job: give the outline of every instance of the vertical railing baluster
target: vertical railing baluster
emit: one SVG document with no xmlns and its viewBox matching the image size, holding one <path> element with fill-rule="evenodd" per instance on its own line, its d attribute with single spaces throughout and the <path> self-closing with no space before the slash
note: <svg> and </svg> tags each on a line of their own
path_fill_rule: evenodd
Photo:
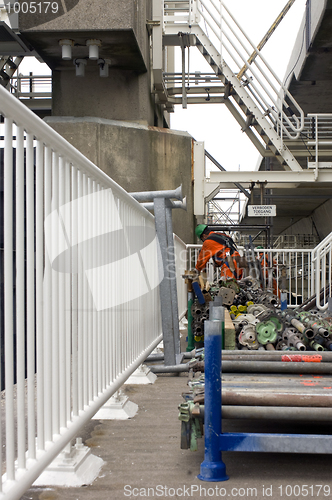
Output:
<svg viewBox="0 0 332 500">
<path fill-rule="evenodd" d="M 96 346 L 97 350 L 97 390 L 99 394 L 102 390 L 102 348 L 102 323 L 103 311 L 96 310 L 94 306 L 97 323 L 97 342 Z M 96 186 L 97 193 L 96 206 L 96 215 L 97 221 L 98 233 L 101 237 L 101 241 L 97 248 L 96 262 L 94 265 L 98 264 L 98 266 L 102 265 L 101 257 L 102 253 L 102 242 L 104 237 L 102 229 L 103 229 L 103 216 L 101 207 L 103 191 L 99 183 L 97 183 Z M 100 275 L 98 271 L 98 290 L 102 294 L 102 281 L 99 277 Z"/>
<path fill-rule="evenodd" d="M 35 429 L 36 431 L 35 420 L 35 324 L 36 320 L 35 315 L 35 238 L 34 234 L 35 218 L 35 205 L 34 201 L 35 179 L 34 154 L 33 145 L 33 136 L 27 133 L 26 140 L 26 225 L 27 277 L 27 371 L 27 389 L 28 393 L 27 397 L 28 411 L 28 458 L 32 459 L 36 458 Z"/>
<path fill-rule="evenodd" d="M 13 136 L 13 123 L 11 119 L 5 118 L 4 162 L 4 315 L 5 369 L 6 411 L 6 466 L 7 478 L 14 481 L 15 475 L 15 439 L 14 416 L 14 324 L 13 319 L 14 315 L 13 280 L 14 269 L 13 254 L 13 197 L 14 193 L 13 184 L 13 148 L 12 144 Z"/>
<path fill-rule="evenodd" d="M 108 308 L 106 308 L 103 315 L 103 337 L 104 341 L 103 345 L 104 359 L 104 368 L 103 366 L 104 379 L 103 383 L 105 388 L 109 384 L 110 380 L 109 363 L 109 330 L 108 319 L 109 315 Z M 104 204 L 103 209 L 105 225 L 105 232 L 107 236 L 105 237 L 103 247 L 103 262 L 107 262 L 107 245 L 109 238 L 109 219 L 108 196 L 108 190 L 105 190 Z M 104 295 L 108 293 L 107 287 L 107 283 L 106 278 L 103 282 L 103 290 L 102 292 Z"/>
<path fill-rule="evenodd" d="M 97 311 L 94 305 L 93 297 L 91 301 L 92 327 L 91 333 L 92 335 L 92 358 L 93 382 L 92 391 L 93 397 L 98 394 L 99 388 L 99 350 L 99 320 Z M 98 184 L 94 181 L 92 181 L 92 204 L 91 206 L 92 210 L 91 215 L 93 228 L 99 236 L 99 229 L 100 221 L 98 215 Z M 96 245 L 94 240 L 92 246 L 93 251 L 92 260 L 92 266 L 95 268 L 99 253 L 99 249 L 100 245 Z M 99 294 L 100 292 L 99 272 L 97 272 L 96 276 L 97 284 L 96 288 Z"/>
<path fill-rule="evenodd" d="M 89 375 L 88 384 L 89 402 L 93 400 L 94 388 L 94 368 L 93 364 L 94 356 L 94 332 L 93 327 L 94 313 L 91 290 L 88 287 L 88 308 L 87 306 L 88 320 L 87 322 L 88 326 L 88 365 Z M 93 232 L 94 217 L 93 208 L 93 181 L 89 176 L 88 181 L 88 190 L 87 205 L 88 211 L 87 228 L 86 239 L 90 239 Z M 89 267 L 94 261 L 94 244 L 88 246 L 88 253 L 87 260 L 88 258 Z"/>
<path fill-rule="evenodd" d="M 87 280 L 85 275 L 83 272 L 83 375 L 84 405 L 89 404 L 89 381 L 91 378 L 91 373 L 89 370 L 88 356 L 89 356 L 88 342 L 89 328 L 88 322 L 89 314 L 88 296 L 89 292 Z M 82 226 L 82 241 L 84 241 L 88 238 L 89 224 L 88 205 L 87 201 L 89 185 L 87 175 L 83 173 L 83 193 L 82 206 L 83 220 L 84 222 Z M 89 256 L 88 248 L 85 248 L 83 264 L 85 266 Z"/>
<path fill-rule="evenodd" d="M 77 201 L 78 195 L 78 172 L 76 167 L 72 166 L 71 173 L 72 210 L 71 214 L 72 234 L 72 252 L 71 259 L 72 281 L 72 331 L 72 398 L 73 416 L 77 416 L 79 411 L 78 400 L 78 273 L 78 255 L 76 250 L 78 238 L 78 211 L 77 209 L 78 205 Z"/>
<path fill-rule="evenodd" d="M 45 250 L 44 288 L 44 322 L 43 326 L 44 334 L 44 354 L 45 364 L 44 368 L 45 378 L 45 390 L 44 394 L 45 402 L 45 441 L 51 441 L 52 437 L 52 350 L 52 341 L 53 337 L 52 322 L 52 269 L 50 260 L 46 254 L 46 247 Z M 51 214 L 52 182 L 52 151 L 49 147 L 45 147 L 45 191 L 44 214 L 44 221 Z M 52 235 L 50 230 L 47 235 L 49 239 L 47 243 L 52 246 Z"/>
<path fill-rule="evenodd" d="M 39 450 L 45 450 L 44 405 L 44 341 L 43 308 L 44 304 L 43 289 L 44 265 L 44 147 L 43 142 L 37 139 L 36 144 L 36 324 L 37 380 L 37 445 Z"/>
<path fill-rule="evenodd" d="M 71 165 L 67 160 L 65 163 L 64 177 L 65 187 L 65 206 L 64 211 L 65 215 L 68 250 L 66 253 L 65 264 L 66 269 L 64 277 L 65 283 L 65 351 L 66 355 L 65 359 L 66 367 L 65 373 L 66 393 L 66 422 L 69 422 L 71 418 L 71 352 L 72 343 L 71 336 L 71 272 L 72 237 L 71 212 L 72 205 L 71 202 Z"/>
<path fill-rule="evenodd" d="M 25 335 L 25 264 L 24 241 L 24 131 L 22 127 L 17 127 L 16 134 L 16 331 L 17 353 L 17 436 L 18 458 L 18 468 L 24 469 L 26 465 L 25 448 L 25 370 L 26 366 L 25 359 L 25 350 L 26 346 Z"/>
<path fill-rule="evenodd" d="M 59 320 L 60 316 L 59 303 L 59 274 L 58 270 L 52 268 L 52 349 L 52 425 L 52 430 L 53 434 L 60 434 L 60 390 L 59 375 L 60 371 L 59 360 Z M 52 199 L 51 203 L 52 213 L 56 216 L 51 228 L 52 236 L 51 234 L 52 249 L 56 256 L 59 251 L 60 221 L 59 216 L 59 155 L 53 152 L 52 181 Z"/>
<path fill-rule="evenodd" d="M 67 403 L 66 370 L 67 365 L 66 362 L 66 288 L 65 275 L 62 268 L 60 269 L 59 276 L 59 405 L 60 427 L 65 427 L 67 422 L 66 418 L 67 414 L 66 401 Z M 59 161 L 59 207 L 60 215 L 63 215 L 63 207 L 66 201 L 65 198 L 65 170 L 66 166 L 64 158 L 60 156 Z M 60 262 L 64 263 L 64 259 Z"/>
<path fill-rule="evenodd" d="M 83 392 L 84 384 L 83 359 L 84 351 L 83 340 L 84 322 L 83 299 L 83 291 L 84 281 L 83 266 L 81 245 L 79 244 L 77 250 L 78 294 L 77 304 L 78 310 L 77 326 L 78 342 L 78 406 L 79 410 L 82 410 L 84 406 L 84 390 Z M 77 195 L 78 199 L 76 216 L 78 229 L 77 236 L 79 242 L 82 240 L 84 217 L 84 213 L 82 204 L 83 188 L 83 174 L 81 170 L 78 170 L 78 186 Z"/>
</svg>

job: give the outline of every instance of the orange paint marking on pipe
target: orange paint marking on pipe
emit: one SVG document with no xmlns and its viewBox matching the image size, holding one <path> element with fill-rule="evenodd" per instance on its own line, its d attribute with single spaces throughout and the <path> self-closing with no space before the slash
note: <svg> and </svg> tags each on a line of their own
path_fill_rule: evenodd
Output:
<svg viewBox="0 0 332 500">
<path fill-rule="evenodd" d="M 307 380 L 303 380 L 300 382 L 302 385 L 309 386 L 314 386 L 318 385 L 318 382 L 317 381 L 313 381 L 310 379 L 305 379 Z"/>
<path fill-rule="evenodd" d="M 322 356 L 317 354 L 318 355 L 292 355 L 286 354 L 288 355 L 282 355 L 281 360 L 281 361 L 286 362 L 321 362 L 322 360 Z"/>
<path fill-rule="evenodd" d="M 302 358 L 303 361 L 306 362 L 321 362 L 322 360 L 322 356 L 320 355 L 303 355 Z"/>
<path fill-rule="evenodd" d="M 300 355 L 284 355 L 281 357 L 281 361 L 286 362 L 301 362 L 302 360 L 302 356 Z"/>
</svg>

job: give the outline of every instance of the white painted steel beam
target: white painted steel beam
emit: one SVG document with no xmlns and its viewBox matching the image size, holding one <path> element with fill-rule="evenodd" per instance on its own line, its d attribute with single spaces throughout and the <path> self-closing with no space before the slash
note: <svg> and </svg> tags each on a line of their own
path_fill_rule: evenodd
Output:
<svg viewBox="0 0 332 500">
<path fill-rule="evenodd" d="M 194 215 L 205 215 L 205 203 L 204 201 L 205 195 L 204 191 L 205 187 L 205 160 L 204 143 L 196 141 L 194 143 Z"/>
<path fill-rule="evenodd" d="M 293 171 L 236 171 L 214 172 L 210 172 L 210 182 L 214 183 L 218 182 L 226 184 L 229 183 L 234 184 L 234 182 L 245 183 L 251 183 L 253 182 L 258 183 L 266 182 L 270 183 L 281 184 L 285 187 L 284 184 L 293 183 L 314 183 L 317 185 L 328 183 L 332 183 L 332 169 L 324 169 L 324 171 L 319 171 L 317 180 L 315 180 L 315 172 L 311 170 Z"/>
</svg>

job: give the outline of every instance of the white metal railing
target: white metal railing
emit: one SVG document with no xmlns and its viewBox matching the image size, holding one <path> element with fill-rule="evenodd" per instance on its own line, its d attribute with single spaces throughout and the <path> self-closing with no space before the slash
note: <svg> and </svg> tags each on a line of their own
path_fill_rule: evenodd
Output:
<svg viewBox="0 0 332 500">
<path fill-rule="evenodd" d="M 163 23 L 164 29 L 169 25 L 188 25 L 188 30 L 191 25 L 199 25 L 222 58 L 231 69 L 234 74 L 238 74 L 243 86 L 251 96 L 261 113 L 265 115 L 272 125 L 278 132 L 281 138 L 285 135 L 290 139 L 297 139 L 304 126 L 304 113 L 262 54 L 258 48 L 244 31 L 223 1 L 219 0 L 194 0 L 174 2 L 164 1 L 164 10 Z M 286 103 L 286 98 L 290 101 L 292 108 Z M 288 110 L 286 115 L 284 109 Z"/>
<path fill-rule="evenodd" d="M 318 172 L 320 167 L 327 167 L 331 168 L 332 162 L 325 163 L 319 162 L 319 151 L 323 151 L 326 150 L 331 151 L 332 147 L 332 114 L 320 113 L 322 114 L 308 114 L 308 117 L 311 121 L 311 129 L 310 138 L 307 142 L 307 147 L 314 146 L 314 152 L 313 150 L 314 157 L 312 162 L 308 162 L 308 168 L 314 168 L 315 172 L 315 179 L 319 178 L 318 177 Z"/>
<path fill-rule="evenodd" d="M 316 307 L 321 310 L 325 310 L 328 306 L 328 300 L 332 295 L 332 233 L 330 233 L 316 248 L 312 250 L 312 265 L 314 277 L 312 282 L 311 293 L 312 295 L 316 294 Z"/>
<path fill-rule="evenodd" d="M 0 113 L 4 120 L 1 126 L 1 159 L 4 173 L 4 255 L 3 271 L 4 320 L 0 330 L 4 335 L 4 376 L 1 408 L 0 461 L 0 499 L 18 500 L 44 469 L 64 448 L 84 425 L 124 382 L 161 340 L 161 327 L 157 249 L 153 216 L 112 180 L 7 91 L 0 86 Z"/>
<path fill-rule="evenodd" d="M 295 308 L 314 293 L 313 288 L 314 281 L 313 276 L 312 253 L 312 249 L 255 249 L 256 258 L 260 261 L 260 254 L 266 255 L 267 259 L 262 259 L 262 275 L 264 283 L 264 288 L 270 289 L 278 294 L 280 289 L 286 290 L 288 307 Z M 194 268 L 200 249 L 203 245 L 187 245 L 187 261 L 188 269 Z M 210 262 L 208 269 L 208 274 L 215 277 L 212 270 L 213 264 Z"/>
<path fill-rule="evenodd" d="M 186 265 L 188 270 L 194 269 L 197 261 L 200 250 L 202 248 L 202 244 L 187 244 L 187 254 Z M 212 259 L 210 259 L 207 264 L 206 268 L 208 279 L 211 284 L 215 278 L 215 270 L 214 268 Z"/>
<path fill-rule="evenodd" d="M 15 97 L 22 98 L 52 98 L 52 75 L 32 75 L 34 74 L 27 75 L 19 74 L 11 78 L 10 87 L 10 91 Z"/>
<path fill-rule="evenodd" d="M 271 289 L 275 294 L 279 295 L 279 290 L 287 291 L 287 303 L 289 308 L 294 308 L 298 306 L 311 295 L 313 276 L 311 259 L 312 253 L 312 249 L 295 249 L 255 249 L 255 254 L 261 265 L 263 282 L 266 289 Z"/>
</svg>

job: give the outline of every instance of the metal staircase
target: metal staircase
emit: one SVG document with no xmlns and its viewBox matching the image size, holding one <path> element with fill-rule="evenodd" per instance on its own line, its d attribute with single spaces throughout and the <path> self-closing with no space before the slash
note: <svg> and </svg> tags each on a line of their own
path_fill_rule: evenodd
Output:
<svg viewBox="0 0 332 500">
<path fill-rule="evenodd" d="M 180 101 L 175 97 L 176 91 L 181 92 L 181 101 L 184 108 L 191 102 L 223 102 L 262 155 L 263 156 L 275 156 L 285 170 L 301 171 L 302 167 L 285 143 L 298 144 L 302 139 L 300 135 L 304 127 L 304 113 L 257 48 L 244 32 L 223 2 L 219 0 L 180 0 L 166 1 L 154 0 L 153 49 L 153 69 L 158 99 L 168 107 Z M 214 72 L 208 82 L 202 82 L 199 72 L 191 73 L 185 69 L 184 51 L 193 46 L 197 47 Z M 171 75 L 165 72 L 164 63 L 165 55 L 157 52 L 161 47 L 177 46 L 181 46 L 183 57 L 182 73 L 180 79 L 181 86 L 175 87 L 176 78 L 172 81 Z"/>
<path fill-rule="evenodd" d="M 11 79 L 15 73 L 23 59 L 23 56 L 18 56 L 14 58 L 11 56 L 0 56 L 0 84 L 7 89 L 10 85 Z"/>
</svg>

